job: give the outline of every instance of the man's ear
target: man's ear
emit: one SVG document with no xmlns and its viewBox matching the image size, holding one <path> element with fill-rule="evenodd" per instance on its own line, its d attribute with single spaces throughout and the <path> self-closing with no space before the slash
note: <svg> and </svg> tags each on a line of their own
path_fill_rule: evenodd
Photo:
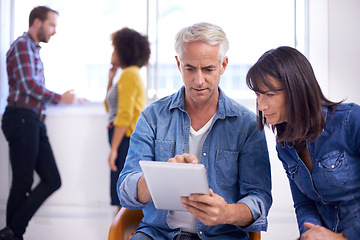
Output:
<svg viewBox="0 0 360 240">
<path fill-rule="evenodd" d="M 180 60 L 178 56 L 175 56 L 176 62 L 177 60 L 177 65 L 180 72 L 181 72 L 181 64 Z"/>
<path fill-rule="evenodd" d="M 36 27 L 34 28 L 39 28 L 41 26 L 42 22 L 40 19 L 41 18 L 35 18 L 33 22 L 33 25 L 32 26 Z"/>
<path fill-rule="evenodd" d="M 221 69 L 221 75 L 224 73 L 228 65 L 228 58 L 226 55 L 223 59 Z"/>
</svg>

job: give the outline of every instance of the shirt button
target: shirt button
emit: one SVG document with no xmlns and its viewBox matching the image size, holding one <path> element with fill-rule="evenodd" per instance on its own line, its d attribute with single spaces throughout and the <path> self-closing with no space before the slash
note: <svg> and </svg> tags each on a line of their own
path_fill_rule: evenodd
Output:
<svg viewBox="0 0 360 240">
<path fill-rule="evenodd" d="M 205 158 L 207 154 L 205 153 L 203 153 L 203 155 Z"/>
<path fill-rule="evenodd" d="M 182 151 L 185 152 L 185 148 L 183 148 Z"/>
<path fill-rule="evenodd" d="M 204 233 L 201 231 L 198 233 L 201 235 Z"/>
<path fill-rule="evenodd" d="M 334 169 L 335 167 L 335 165 L 331 165 L 331 168 Z"/>
</svg>

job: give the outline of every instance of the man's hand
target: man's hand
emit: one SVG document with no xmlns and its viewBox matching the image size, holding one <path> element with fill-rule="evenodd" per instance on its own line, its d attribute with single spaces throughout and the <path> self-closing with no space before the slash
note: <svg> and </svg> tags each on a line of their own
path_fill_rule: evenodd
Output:
<svg viewBox="0 0 360 240">
<path fill-rule="evenodd" d="M 182 197 L 180 200 L 184 208 L 185 208 L 199 220 L 208 226 L 214 226 L 220 224 L 224 224 L 228 223 L 226 218 L 226 214 L 225 214 L 228 210 L 228 205 L 224 198 L 219 195 L 214 193 L 211 189 L 209 189 L 210 195 L 202 194 L 193 194 L 188 197 Z"/>
<path fill-rule="evenodd" d="M 344 234 L 340 233 L 336 233 L 329 230 L 324 227 L 307 222 L 305 222 L 304 225 L 308 230 L 304 233 L 301 236 L 300 240 L 346 240 L 348 239 Z"/>
<path fill-rule="evenodd" d="M 60 103 L 65 104 L 73 104 L 76 98 L 76 95 L 74 94 L 74 90 L 70 90 L 66 91 L 66 92 L 62 94 L 61 98 Z"/>
<path fill-rule="evenodd" d="M 180 155 L 176 155 L 175 157 L 168 159 L 168 162 L 185 163 L 199 164 L 199 160 L 192 154 L 184 153 L 186 154 Z"/>
<path fill-rule="evenodd" d="M 240 203 L 228 204 L 223 197 L 213 192 L 212 189 L 209 189 L 210 195 L 200 194 L 194 194 L 188 197 L 183 197 L 180 199 L 182 206 L 188 210 L 192 214 L 200 221 L 209 226 L 214 226 L 220 224 L 230 224 L 240 226 L 247 226 L 253 222 L 253 218 L 250 210 L 246 204 Z"/>
</svg>

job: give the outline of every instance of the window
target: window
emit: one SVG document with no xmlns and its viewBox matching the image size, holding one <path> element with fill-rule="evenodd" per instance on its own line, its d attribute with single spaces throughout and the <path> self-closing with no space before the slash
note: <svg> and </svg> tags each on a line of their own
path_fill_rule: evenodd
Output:
<svg viewBox="0 0 360 240">
<path fill-rule="evenodd" d="M 228 52 L 229 64 L 227 69 L 221 78 L 220 85 L 227 94 L 235 99 L 253 97 L 252 92 L 247 88 L 245 80 L 246 74 L 251 65 L 267 50 L 283 45 L 295 46 L 295 7 L 296 1 L 280 0 L 253 0 L 249 1 L 227 0 L 220 1 L 214 0 L 204 0 L 200 1 L 188 0 L 177 1 L 173 0 L 149 0 L 149 32 L 153 46 L 153 50 L 149 72 L 148 97 L 156 99 L 177 91 L 182 84 L 182 80 L 175 63 L 174 39 L 177 32 L 182 28 L 197 22 L 209 22 L 221 26 L 227 35 L 230 43 L 230 47 Z"/>
<path fill-rule="evenodd" d="M 33 7 L 39 5 L 46 5 L 60 12 L 56 35 L 52 37 L 48 44 L 42 44 L 41 55 L 45 68 L 46 85 L 48 89 L 61 93 L 69 89 L 74 89 L 78 95 L 86 98 L 91 101 L 102 101 L 105 95 L 110 58 L 112 50 L 110 35 L 115 31 L 126 26 L 148 35 L 151 43 L 152 50 L 149 68 L 142 68 L 142 73 L 148 93 L 148 98 L 152 101 L 177 91 L 182 85 L 182 80 L 177 68 L 175 60 L 174 39 L 177 32 L 182 28 L 197 22 L 210 22 L 221 26 L 227 34 L 230 44 L 230 48 L 228 52 L 229 64 L 227 69 L 221 79 L 220 86 L 229 96 L 236 99 L 253 97 L 252 92 L 248 90 L 245 81 L 246 74 L 250 66 L 267 50 L 283 45 L 303 47 L 304 31 L 304 14 L 303 1 L 275 0 L 253 0 L 249 1 L 227 0 L 220 1 L 216 0 L 134 0 L 128 1 L 112 0 L 94 1 L 96 0 L 82 1 L 64 0 L 60 1 L 50 0 L 16 0 L 14 6 L 14 17 L 13 40 L 19 36 L 28 29 L 28 16 Z M 6 70 L 2 68 L 2 73 Z"/>
<path fill-rule="evenodd" d="M 33 7 L 40 5 L 45 5 L 59 12 L 58 24 L 56 29 L 57 33 L 50 39 L 49 43 L 41 43 L 42 48 L 40 52 L 44 67 L 47 88 L 53 91 L 61 93 L 73 88 L 78 95 L 84 97 L 91 101 L 102 101 L 105 97 L 108 78 L 108 70 L 110 67 L 110 58 L 113 49 L 111 43 L 110 35 L 114 32 L 126 26 L 134 29 L 145 34 L 146 30 L 147 8 L 146 1 L 142 0 L 121 1 L 115 0 L 91 1 L 82 1 L 64 0 L 60 1 L 50 0 L 15 0 L 15 23 L 14 40 L 28 29 L 28 16 Z M 146 69 L 144 78 L 146 80 Z"/>
</svg>

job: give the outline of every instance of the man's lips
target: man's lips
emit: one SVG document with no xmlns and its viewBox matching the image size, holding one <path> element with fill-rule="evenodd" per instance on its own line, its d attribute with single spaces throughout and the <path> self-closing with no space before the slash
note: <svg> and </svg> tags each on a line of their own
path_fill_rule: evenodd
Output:
<svg viewBox="0 0 360 240">
<path fill-rule="evenodd" d="M 194 91 L 201 92 L 207 90 L 204 88 L 193 88 Z"/>
</svg>

